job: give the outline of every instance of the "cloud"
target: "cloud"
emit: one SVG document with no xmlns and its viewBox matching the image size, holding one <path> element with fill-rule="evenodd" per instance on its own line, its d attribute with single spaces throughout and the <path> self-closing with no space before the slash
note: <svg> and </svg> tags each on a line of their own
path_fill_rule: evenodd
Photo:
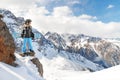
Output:
<svg viewBox="0 0 120 80">
<path fill-rule="evenodd" d="M 81 19 L 86 19 L 93 20 L 97 20 L 97 17 L 95 15 L 94 17 L 89 15 L 83 14 L 82 15 L 78 17 Z"/>
<path fill-rule="evenodd" d="M 1 0 L 0 3 L 0 8 L 2 8 L 7 9 L 11 11 L 18 16 L 20 16 L 27 12 L 29 9 L 36 6 L 35 2 L 38 0 Z"/>
<path fill-rule="evenodd" d="M 108 7 L 106 8 L 110 9 L 114 7 L 114 5 L 108 5 Z"/>
<path fill-rule="evenodd" d="M 68 3 L 67 4 L 71 5 L 80 4 L 81 3 L 80 0 L 70 0 L 72 1 L 67 1 Z"/>
<path fill-rule="evenodd" d="M 53 11 L 51 12 L 48 11 L 45 6 L 43 6 L 49 3 L 49 0 L 22 0 L 18 1 L 14 0 L 2 0 L 0 4 L 1 9 L 2 8 L 5 8 L 11 10 L 14 14 L 18 16 L 22 16 L 26 18 L 25 19 L 29 18 L 32 19 L 32 26 L 37 29 L 41 31 L 41 32 L 45 32 L 49 31 L 61 33 L 67 33 L 80 34 L 80 33 L 92 36 L 107 37 L 119 37 L 120 33 L 120 22 L 114 22 L 104 23 L 100 21 L 98 21 L 96 16 L 86 15 L 88 14 L 83 14 L 79 16 L 74 16 L 73 12 L 72 11 L 68 6 L 64 6 L 54 7 Z M 40 6 L 38 6 L 39 3 L 44 4 L 44 5 Z M 60 0 L 55 0 L 58 1 Z M 30 5 L 27 5 L 28 4 Z"/>
<path fill-rule="evenodd" d="M 52 15 L 57 17 L 60 16 L 68 16 L 72 15 L 72 11 L 66 6 L 61 6 L 63 7 L 58 7 L 54 8 Z"/>
<path fill-rule="evenodd" d="M 28 17 L 31 18 L 33 20 L 33 24 L 32 22 L 33 27 L 43 32 L 52 31 L 52 32 L 65 33 L 80 34 L 80 33 L 92 36 L 107 37 L 118 37 L 118 35 L 116 34 L 118 34 L 120 30 L 119 25 L 120 27 L 120 23 L 118 22 L 114 22 L 104 23 L 100 21 L 97 21 L 97 19 L 95 16 L 91 16 L 89 15 L 83 14 L 77 17 L 73 15 L 72 14 L 71 16 L 72 12 L 70 8 L 66 6 L 61 6 L 63 7 L 58 7 L 54 8 L 53 13 L 52 11 L 51 15 L 46 15 L 48 16 L 44 15 L 47 13 L 51 13 L 50 12 L 46 10 L 45 6 L 43 9 L 43 7 L 31 9 L 28 13 L 26 17 L 27 19 Z M 43 12 L 46 12 L 44 13 L 40 14 L 39 11 Z M 34 10 L 38 10 L 37 12 Z M 94 21 L 95 19 L 96 21 Z"/>
</svg>

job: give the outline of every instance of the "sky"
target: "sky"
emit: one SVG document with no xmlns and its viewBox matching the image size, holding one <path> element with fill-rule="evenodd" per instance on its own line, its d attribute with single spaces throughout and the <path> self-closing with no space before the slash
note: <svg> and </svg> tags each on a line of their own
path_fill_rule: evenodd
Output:
<svg viewBox="0 0 120 80">
<path fill-rule="evenodd" d="M 23 17 L 26 19 L 30 18 L 31 20 L 32 18 L 32 26 L 42 32 L 46 32 L 48 31 L 62 33 L 82 34 L 90 35 L 91 36 L 102 37 L 104 38 L 109 37 L 120 38 L 120 9 L 119 11 L 120 5 L 120 0 L 1 0 L 0 3 L 0 8 L 6 9 L 11 11 L 13 13 L 18 17 Z"/>
</svg>

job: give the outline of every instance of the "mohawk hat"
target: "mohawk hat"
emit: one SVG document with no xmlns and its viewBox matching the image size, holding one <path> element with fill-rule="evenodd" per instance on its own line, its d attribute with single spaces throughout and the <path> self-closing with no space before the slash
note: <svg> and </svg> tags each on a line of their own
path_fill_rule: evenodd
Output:
<svg viewBox="0 0 120 80">
<path fill-rule="evenodd" d="M 33 21 L 30 19 L 26 19 L 25 24 L 27 24 Z"/>
</svg>

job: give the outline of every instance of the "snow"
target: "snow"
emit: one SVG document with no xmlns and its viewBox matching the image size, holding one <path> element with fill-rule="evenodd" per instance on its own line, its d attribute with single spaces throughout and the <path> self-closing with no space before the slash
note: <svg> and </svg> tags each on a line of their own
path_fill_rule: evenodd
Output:
<svg viewBox="0 0 120 80">
<path fill-rule="evenodd" d="M 24 78 L 16 73 L 12 70 L 10 69 L 11 68 L 6 66 L 8 65 L 1 63 L 0 64 L 0 76 L 1 80 L 9 80 L 7 79 L 14 80 L 26 80 Z M 3 75 L 2 76 L 2 74 L 3 74 Z M 6 78 L 6 76 L 7 76 L 7 77 Z"/>
<path fill-rule="evenodd" d="M 70 54 L 63 51 L 62 50 L 59 54 L 58 51 L 53 48 L 49 47 L 50 46 L 45 46 L 45 49 L 40 52 L 38 49 L 40 46 L 37 42 L 33 42 L 34 49 L 36 53 L 35 56 L 39 59 L 43 66 L 44 72 L 43 77 L 44 75 L 44 79 L 40 77 L 40 76 L 35 65 L 33 65 L 30 61 L 31 57 L 26 57 L 24 58 L 18 55 L 20 53 L 15 53 L 15 54 L 17 58 L 16 62 L 19 64 L 19 67 L 12 67 L 6 64 L 2 63 L 0 63 L 0 76 L 1 80 L 45 80 L 43 79 L 48 80 L 120 80 L 120 78 L 118 74 L 120 73 L 120 66 L 116 66 L 111 68 L 102 70 L 100 71 L 94 72 L 92 73 L 87 70 L 82 70 L 82 67 L 87 66 L 87 67 L 97 69 L 94 64 L 89 61 L 88 61 L 82 57 L 78 56 L 82 61 L 83 59 L 83 63 L 81 62 L 77 62 L 76 60 L 72 59 L 75 56 L 69 55 L 67 54 Z M 68 58 L 71 57 L 71 59 L 70 61 Z M 91 45 L 93 45 L 92 42 Z"/>
<path fill-rule="evenodd" d="M 70 69 L 67 65 L 66 68 L 68 67 L 68 69 L 63 68 L 63 65 L 67 62 L 61 61 L 61 58 L 60 57 L 56 59 L 59 59 L 57 60 L 53 60 L 51 61 L 45 58 L 41 60 L 44 66 L 44 76 L 46 80 L 120 80 L 120 75 L 119 77 L 120 71 L 120 65 L 118 66 L 113 67 L 108 69 L 106 69 L 99 71 L 91 73 L 92 72 L 84 71 L 77 71 Z M 66 65 L 68 64 L 69 66 L 68 62 Z M 73 67 L 72 65 L 71 68 Z"/>
<path fill-rule="evenodd" d="M 120 71 L 120 65 L 110 68 L 95 72 L 92 72 L 92 73 L 88 71 L 81 71 L 73 70 L 78 67 L 74 65 L 74 63 L 60 56 L 57 56 L 52 59 L 49 59 L 43 56 L 40 60 L 43 65 L 44 71 L 44 78 L 47 80 L 120 80 L 120 75 L 119 77 Z M 20 57 L 16 52 L 17 60 L 16 62 L 19 63 L 20 66 L 15 68 L 16 67 L 12 67 L 4 63 L 0 63 L 0 76 L 1 80 L 45 80 L 43 79 L 39 76 L 39 75 L 35 66 L 29 61 L 30 57 L 24 57 L 26 58 Z"/>
<path fill-rule="evenodd" d="M 45 80 L 43 79 L 48 80 L 120 80 L 120 75 L 119 77 L 120 71 L 120 65 L 107 69 L 101 70 L 102 71 L 92 72 L 92 73 L 87 70 L 84 71 L 80 65 L 79 66 L 75 60 L 73 60 L 72 61 L 68 59 L 71 56 L 71 58 L 72 60 L 72 57 L 71 55 L 67 55 L 68 53 L 61 51 L 61 54 L 57 52 L 58 51 L 53 48 L 48 47 L 43 51 L 39 52 L 38 49 L 41 46 L 38 43 L 34 42 L 33 43 L 34 49 L 36 53 L 35 56 L 39 59 L 43 66 L 44 72 L 43 77 L 44 75 L 44 79 L 40 77 L 40 76 L 37 70 L 36 66 L 31 63 L 30 60 L 33 57 L 25 57 L 25 58 L 18 55 L 20 53 L 15 53 L 15 54 L 17 58 L 16 62 L 19 64 L 19 67 L 12 67 L 6 64 L 2 63 L 0 63 L 0 76 L 1 80 Z M 86 60 L 82 57 L 80 58 L 87 64 L 79 63 L 82 65 L 86 65 L 86 66 L 95 68 L 94 64 L 92 65 L 91 65 L 92 63 Z M 45 54 L 47 55 L 44 55 Z"/>
<path fill-rule="evenodd" d="M 43 58 L 40 60 L 42 63 L 44 67 L 44 76 L 46 80 L 65 80 L 61 78 L 68 77 L 68 72 L 70 74 L 71 72 L 71 75 L 73 71 L 73 73 L 78 71 L 75 71 L 76 68 L 80 68 L 78 66 L 74 65 L 75 64 L 71 62 L 59 56 L 57 57 L 56 57 L 51 60 L 47 59 L 48 58 Z M 80 73 L 85 73 L 83 71 Z M 87 70 L 86 72 L 88 72 Z"/>
<path fill-rule="evenodd" d="M 3 21 L 7 23 L 11 23 L 9 22 L 13 23 L 17 23 L 16 22 L 15 20 L 10 18 L 4 17 Z"/>
<path fill-rule="evenodd" d="M 81 80 L 79 79 L 86 80 L 120 80 L 120 76 L 117 74 L 120 74 L 120 65 L 116 66 L 111 68 L 105 69 L 104 70 L 92 73 L 87 73 L 89 74 L 82 75 L 77 79 L 75 80 Z M 74 77 L 75 77 L 75 76 L 74 75 Z M 77 77 L 77 76 L 76 75 L 76 77 Z M 67 80 L 67 79 L 66 78 L 66 80 Z M 69 80 L 70 80 L 70 79 L 69 78 Z"/>
<path fill-rule="evenodd" d="M 45 80 L 41 78 L 37 70 L 36 66 L 31 63 L 30 61 L 30 57 L 28 57 L 24 58 L 18 55 L 18 53 L 15 53 L 15 54 L 17 58 L 16 63 L 20 64 L 19 65 L 18 67 L 13 67 L 4 63 L 0 63 L 0 79 L 3 80 Z"/>
<path fill-rule="evenodd" d="M 111 39 L 106 40 L 116 45 L 120 46 L 120 40 L 116 40 L 112 39 L 114 40 Z"/>
<path fill-rule="evenodd" d="M 42 55 L 43 54 L 45 53 L 41 53 L 39 51 L 39 54 L 41 54 L 42 58 L 41 56 L 40 61 L 43 65 L 44 73 L 44 78 L 47 80 L 120 80 L 120 75 L 119 77 L 120 71 L 120 65 L 118 66 L 117 66 L 110 68 L 95 72 L 89 72 L 88 70 L 82 71 L 81 70 L 80 66 L 73 61 L 71 61 L 66 58 L 64 58 L 68 55 L 65 56 L 64 54 L 64 57 L 61 55 L 55 55 L 59 53 L 55 53 L 57 52 L 52 50 L 52 48 L 50 52 L 49 49 L 50 51 L 50 47 L 48 50 L 46 50 L 47 55 L 51 55 L 50 54 L 53 56 L 47 56 L 47 57 Z M 37 43 L 34 43 L 34 45 L 36 45 L 34 48 L 38 48 L 37 47 Z M 91 66 L 93 65 L 89 65 L 89 62 L 88 61 L 86 65 Z M 64 51 L 63 53 L 65 54 Z M 38 55 L 37 53 L 36 55 Z"/>
</svg>

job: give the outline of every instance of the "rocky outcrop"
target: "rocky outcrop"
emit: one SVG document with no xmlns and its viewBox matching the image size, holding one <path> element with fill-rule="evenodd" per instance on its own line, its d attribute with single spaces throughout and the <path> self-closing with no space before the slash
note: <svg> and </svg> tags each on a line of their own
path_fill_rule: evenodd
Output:
<svg viewBox="0 0 120 80">
<path fill-rule="evenodd" d="M 34 58 L 30 60 L 33 62 L 31 63 L 35 64 L 38 69 L 38 71 L 41 77 L 42 76 L 43 78 L 43 67 L 39 60 L 37 59 L 39 58 Z"/>
<path fill-rule="evenodd" d="M 99 41 L 97 44 L 94 45 L 94 46 L 100 57 L 101 56 L 105 61 L 108 61 L 106 62 L 112 66 L 114 66 L 120 64 L 120 47 L 116 45 L 111 43 L 112 42 L 108 42 L 104 40 Z"/>
<path fill-rule="evenodd" d="M 4 62 L 8 64 L 12 64 L 11 65 L 14 63 L 15 59 L 14 53 L 15 49 L 14 39 L 13 38 L 9 31 L 9 30 L 6 25 L 1 19 L 0 17 L 0 61 Z"/>
</svg>

